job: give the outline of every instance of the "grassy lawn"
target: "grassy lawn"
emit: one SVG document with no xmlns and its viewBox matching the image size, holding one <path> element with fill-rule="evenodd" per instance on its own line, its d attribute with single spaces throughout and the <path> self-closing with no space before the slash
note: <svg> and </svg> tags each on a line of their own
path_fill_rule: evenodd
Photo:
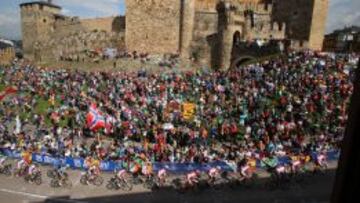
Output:
<svg viewBox="0 0 360 203">
<path fill-rule="evenodd" d="M 0 84 L 0 92 L 4 90 L 5 89 L 5 85 L 4 84 Z"/>
<path fill-rule="evenodd" d="M 19 115 L 22 120 L 29 119 L 31 119 L 31 117 L 34 113 L 36 114 L 45 116 L 45 122 L 47 126 L 51 126 L 51 122 L 50 118 L 47 114 L 48 110 L 51 106 L 50 102 L 46 99 L 42 97 L 35 96 L 37 101 L 37 103 L 35 107 L 31 109 L 31 112 L 25 112 L 21 110 L 20 114 Z M 63 118 L 65 119 L 60 120 L 59 125 L 63 127 L 67 125 L 68 123 L 68 117 Z M 59 107 L 61 102 L 59 98 L 58 100 L 56 97 L 54 108 Z M 0 92 L 4 90 L 6 86 L 5 84 L 0 84 Z M 19 112 L 20 109 L 17 107 L 11 109 L 12 111 L 20 113 Z M 18 94 L 25 94 L 26 96 L 26 93 L 19 93 L 18 91 Z"/>
</svg>

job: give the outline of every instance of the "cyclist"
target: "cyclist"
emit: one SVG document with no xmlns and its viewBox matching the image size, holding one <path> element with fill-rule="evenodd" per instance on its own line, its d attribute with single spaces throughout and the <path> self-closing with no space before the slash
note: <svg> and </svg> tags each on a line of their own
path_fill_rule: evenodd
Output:
<svg viewBox="0 0 360 203">
<path fill-rule="evenodd" d="M 38 164 L 31 164 L 29 168 L 28 169 L 28 176 L 30 177 L 29 180 L 31 184 L 33 179 L 33 178 L 35 174 L 39 171 L 40 171 L 40 170 L 37 165 Z"/>
<path fill-rule="evenodd" d="M 31 154 L 31 153 L 25 150 L 21 153 L 22 160 L 21 158 L 21 160 L 17 162 L 17 169 L 20 173 L 22 171 L 32 163 Z"/>
<path fill-rule="evenodd" d="M 300 171 L 299 170 L 301 169 L 301 162 L 300 157 L 294 154 L 290 154 L 291 165 L 291 169 L 292 173 L 296 173 Z"/>
<path fill-rule="evenodd" d="M 58 181 L 59 179 L 59 185 L 62 186 L 62 183 L 67 177 L 66 171 L 69 167 L 69 165 L 60 166 L 62 165 L 60 165 L 56 170 Z"/>
<path fill-rule="evenodd" d="M 186 180 L 189 185 L 190 186 L 194 186 L 197 182 L 198 184 L 201 172 L 198 170 L 191 172 L 186 175 Z"/>
<path fill-rule="evenodd" d="M 211 168 L 208 172 L 209 179 L 209 183 L 213 184 L 216 180 L 216 178 L 220 175 L 221 169 L 221 168 L 222 167 L 219 166 Z"/>
<path fill-rule="evenodd" d="M 323 168 L 326 168 L 327 166 L 327 161 L 326 152 L 324 151 L 322 151 L 316 155 L 315 168 L 315 169 L 319 169 L 319 170 Z"/>
<path fill-rule="evenodd" d="M 90 166 L 88 170 L 89 177 L 87 181 L 87 184 L 89 184 L 89 182 L 93 181 L 96 177 L 100 175 L 100 162 L 98 160 L 94 159 L 93 159 Z"/>
<path fill-rule="evenodd" d="M 152 165 L 150 161 L 149 161 L 144 164 L 146 165 L 142 167 L 142 173 L 145 177 L 146 179 L 150 178 L 153 174 L 153 169 Z"/>
<path fill-rule="evenodd" d="M 243 180 L 246 179 L 250 179 L 252 177 L 252 173 L 251 168 L 247 159 L 248 158 L 244 158 L 240 163 L 239 166 L 240 164 L 240 174 L 241 178 L 239 179 Z"/>
<path fill-rule="evenodd" d="M 157 174 L 157 176 L 159 180 L 159 186 L 163 186 L 165 184 L 167 175 L 167 171 L 164 169 L 160 169 Z"/>
<path fill-rule="evenodd" d="M 138 180 L 139 173 L 141 172 L 141 167 L 139 163 L 134 161 L 132 162 L 131 162 L 130 166 L 130 170 L 129 170 L 131 173 L 134 179 L 134 180 Z"/>
<path fill-rule="evenodd" d="M 0 155 L 0 169 L 3 169 L 4 168 L 4 164 L 6 160 L 6 156 Z"/>
</svg>

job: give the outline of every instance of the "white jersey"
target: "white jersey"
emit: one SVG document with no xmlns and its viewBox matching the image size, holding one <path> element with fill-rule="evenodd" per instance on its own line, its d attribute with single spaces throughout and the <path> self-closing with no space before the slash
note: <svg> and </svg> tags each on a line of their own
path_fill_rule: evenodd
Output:
<svg viewBox="0 0 360 203">
<path fill-rule="evenodd" d="M 117 177 L 122 178 L 124 178 L 122 177 L 126 174 L 126 170 L 123 169 L 121 170 L 117 173 Z"/>
<path fill-rule="evenodd" d="M 33 174 L 36 169 L 36 166 L 35 165 L 31 165 L 28 170 L 28 174 L 30 175 Z"/>
<path fill-rule="evenodd" d="M 158 177 L 161 178 L 164 176 L 166 176 L 166 170 L 164 169 L 162 169 L 158 171 Z"/>
<path fill-rule="evenodd" d="M 214 177 L 218 174 L 218 170 L 215 168 L 211 168 L 208 173 L 210 177 Z"/>
<path fill-rule="evenodd" d="M 279 174 L 285 173 L 286 171 L 285 167 L 283 166 L 280 166 L 276 167 L 276 172 Z"/>
<path fill-rule="evenodd" d="M 0 160 L 0 166 L 3 165 L 6 160 L 6 157 L 2 157 Z"/>
</svg>

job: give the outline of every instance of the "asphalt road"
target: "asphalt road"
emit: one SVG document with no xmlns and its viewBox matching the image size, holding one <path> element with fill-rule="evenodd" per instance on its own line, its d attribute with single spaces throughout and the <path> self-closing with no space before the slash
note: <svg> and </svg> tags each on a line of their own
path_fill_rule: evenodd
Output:
<svg viewBox="0 0 360 203">
<path fill-rule="evenodd" d="M 306 184 L 298 185 L 294 185 L 290 188 L 286 190 L 277 190 L 271 191 L 263 187 L 263 181 L 266 181 L 266 174 L 260 174 L 261 178 L 260 182 L 251 188 L 240 188 L 230 189 L 226 187 L 220 190 L 207 189 L 207 190 L 182 194 L 170 189 L 162 190 L 153 192 L 146 190 L 140 185 L 134 187 L 133 191 L 129 192 L 117 191 L 110 191 L 105 188 L 105 184 L 113 174 L 102 174 L 105 180 L 103 186 L 98 187 L 94 186 L 82 186 L 79 182 L 81 171 L 68 171 L 73 184 L 73 189 L 54 189 L 49 186 L 50 180 L 45 177 L 48 167 L 42 167 L 43 184 L 39 186 L 26 183 L 22 178 L 0 176 L 0 203 L 16 203 L 49 202 L 53 203 L 57 202 L 66 203 L 89 203 L 132 202 L 151 203 L 160 202 L 173 203 L 177 202 L 181 203 L 200 202 L 212 203 L 243 202 L 263 202 L 278 203 L 289 202 L 293 203 L 297 202 L 302 203 L 317 203 L 328 202 L 330 195 L 335 174 L 334 169 L 337 163 L 333 163 L 331 169 L 324 175 L 307 179 Z"/>
</svg>

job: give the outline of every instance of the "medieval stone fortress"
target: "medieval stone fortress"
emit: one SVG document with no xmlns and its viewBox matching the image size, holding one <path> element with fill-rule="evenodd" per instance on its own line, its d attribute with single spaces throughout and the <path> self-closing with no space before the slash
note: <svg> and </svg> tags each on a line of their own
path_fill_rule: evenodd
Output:
<svg viewBox="0 0 360 203">
<path fill-rule="evenodd" d="M 61 7 L 48 0 L 20 4 L 21 12 L 23 43 L 24 57 L 36 61 L 68 57 L 83 58 L 89 53 L 83 50 L 92 50 L 110 48 L 132 52 L 151 54 L 175 54 L 184 59 L 192 58 L 203 64 L 216 69 L 231 67 L 238 58 L 234 54 L 234 42 L 244 42 L 256 39 L 284 41 L 288 46 L 294 49 L 304 49 L 321 50 L 322 46 L 328 9 L 328 0 L 126 0 L 126 16 L 121 16 L 90 19 L 83 19 L 67 16 L 61 14 Z"/>
</svg>

